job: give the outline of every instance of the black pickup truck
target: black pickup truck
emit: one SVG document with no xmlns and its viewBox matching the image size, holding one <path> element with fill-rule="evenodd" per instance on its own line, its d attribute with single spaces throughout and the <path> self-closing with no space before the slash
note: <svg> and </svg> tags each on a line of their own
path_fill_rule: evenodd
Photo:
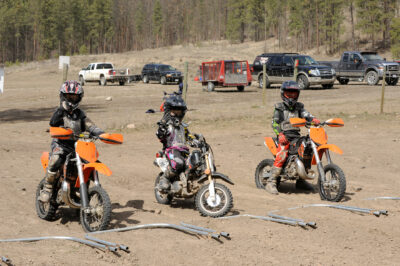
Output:
<svg viewBox="0 0 400 266">
<path fill-rule="evenodd" d="M 263 79 L 263 64 L 266 64 L 266 87 L 269 88 L 271 84 L 279 84 L 288 80 L 296 80 L 298 83 L 301 89 L 307 89 L 311 85 L 322 85 L 323 88 L 332 88 L 335 80 L 335 71 L 329 66 L 324 66 L 316 62 L 312 57 L 295 53 L 265 53 L 256 57 L 252 66 L 252 78 L 259 81 L 259 86 L 262 87 Z M 297 77 L 294 77 L 294 66 L 295 60 L 299 61 Z"/>
<path fill-rule="evenodd" d="M 399 64 L 396 62 L 389 62 L 382 58 L 375 52 L 346 51 L 343 54 L 340 61 L 319 61 L 320 64 L 328 65 L 335 69 L 336 73 L 336 77 L 340 84 L 348 84 L 349 80 L 362 81 L 366 81 L 370 85 L 376 85 L 379 81 L 383 79 L 383 71 L 386 66 L 386 73 L 385 80 L 388 85 L 396 85 L 400 76 Z"/>
<path fill-rule="evenodd" d="M 161 64 L 146 64 L 143 68 L 142 70 L 141 77 L 144 83 L 149 83 L 149 81 L 157 81 L 164 85 L 170 82 L 178 84 L 182 82 L 183 78 L 182 72 L 181 72 L 169 65 Z"/>
</svg>

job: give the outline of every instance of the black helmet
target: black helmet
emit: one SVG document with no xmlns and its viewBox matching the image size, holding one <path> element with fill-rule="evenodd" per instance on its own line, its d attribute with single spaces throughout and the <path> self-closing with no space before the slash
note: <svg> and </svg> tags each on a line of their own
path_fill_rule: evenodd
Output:
<svg viewBox="0 0 400 266">
<path fill-rule="evenodd" d="M 76 109 L 78 106 L 84 95 L 84 92 L 82 87 L 79 82 L 75 81 L 66 81 L 61 85 L 60 92 L 60 103 L 64 109 L 70 112 Z"/>
<path fill-rule="evenodd" d="M 186 112 L 187 108 L 185 101 L 182 98 L 180 94 L 172 94 L 167 97 L 165 97 L 164 106 L 164 112 L 169 115 L 171 115 L 170 114 L 172 110 L 180 110 L 182 111 L 180 117 L 177 117 L 181 120 L 182 120 Z"/>
<path fill-rule="evenodd" d="M 284 82 L 283 82 L 280 89 L 281 97 L 283 101 L 289 108 L 293 108 L 295 105 L 297 101 L 300 94 L 300 89 L 298 83 L 294 81 L 286 81 Z"/>
</svg>

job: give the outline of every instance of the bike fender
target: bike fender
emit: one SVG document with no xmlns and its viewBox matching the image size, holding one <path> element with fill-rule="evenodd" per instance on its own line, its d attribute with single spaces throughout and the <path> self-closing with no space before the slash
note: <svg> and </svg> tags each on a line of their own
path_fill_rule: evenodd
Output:
<svg viewBox="0 0 400 266">
<path fill-rule="evenodd" d="M 320 150 L 324 150 L 328 149 L 334 152 L 339 154 L 343 154 L 343 152 L 337 145 L 333 144 L 325 144 L 320 146 L 316 149 L 319 151 Z"/>
<path fill-rule="evenodd" d="M 265 145 L 270 151 L 275 157 L 277 153 L 277 148 L 274 141 L 272 137 L 265 137 L 265 141 L 264 143 Z"/>
<path fill-rule="evenodd" d="M 234 182 L 227 176 L 221 173 L 215 172 L 214 172 L 210 175 L 212 175 L 212 178 L 217 179 L 221 179 L 228 183 L 232 185 L 234 185 Z M 198 181 L 200 183 L 205 181 L 208 177 L 209 176 L 204 174 L 203 177 L 202 175 Z"/>
<path fill-rule="evenodd" d="M 333 144 L 326 144 L 318 146 L 317 150 L 319 155 L 319 158 L 322 159 L 322 157 L 326 150 L 330 150 L 334 152 L 339 154 L 343 154 L 343 152 L 337 145 Z M 313 155 L 312 161 L 312 165 L 314 165 L 316 164 L 315 155 Z"/>
<path fill-rule="evenodd" d="M 45 172 L 49 162 L 49 152 L 43 152 L 41 158 L 41 160 L 42 166 Z"/>
<path fill-rule="evenodd" d="M 89 163 L 84 165 L 83 170 L 87 169 L 88 168 L 93 168 L 99 172 L 105 175 L 109 176 L 113 173 L 112 172 L 105 164 L 96 162 L 97 163 Z"/>
</svg>

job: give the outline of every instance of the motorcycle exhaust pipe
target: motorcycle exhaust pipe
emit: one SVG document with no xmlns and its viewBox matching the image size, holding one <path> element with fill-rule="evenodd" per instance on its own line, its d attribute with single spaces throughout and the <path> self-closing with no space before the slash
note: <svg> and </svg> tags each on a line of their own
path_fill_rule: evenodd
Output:
<svg viewBox="0 0 400 266">
<path fill-rule="evenodd" d="M 313 171 L 308 174 L 307 173 L 303 163 L 302 162 L 299 158 L 296 158 L 295 160 L 295 164 L 297 172 L 301 178 L 307 180 L 311 180 L 315 179 L 316 175 Z"/>
</svg>

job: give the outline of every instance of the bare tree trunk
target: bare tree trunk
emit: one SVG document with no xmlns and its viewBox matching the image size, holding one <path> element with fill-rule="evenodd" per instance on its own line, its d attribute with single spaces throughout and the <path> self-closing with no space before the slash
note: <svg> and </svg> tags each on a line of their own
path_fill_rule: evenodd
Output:
<svg viewBox="0 0 400 266">
<path fill-rule="evenodd" d="M 355 30 L 354 31 L 355 27 L 354 23 L 353 8 L 353 1 L 351 1 L 350 4 L 350 10 L 351 20 L 352 42 L 352 46 L 353 50 L 356 50 L 356 45 Z"/>
</svg>

